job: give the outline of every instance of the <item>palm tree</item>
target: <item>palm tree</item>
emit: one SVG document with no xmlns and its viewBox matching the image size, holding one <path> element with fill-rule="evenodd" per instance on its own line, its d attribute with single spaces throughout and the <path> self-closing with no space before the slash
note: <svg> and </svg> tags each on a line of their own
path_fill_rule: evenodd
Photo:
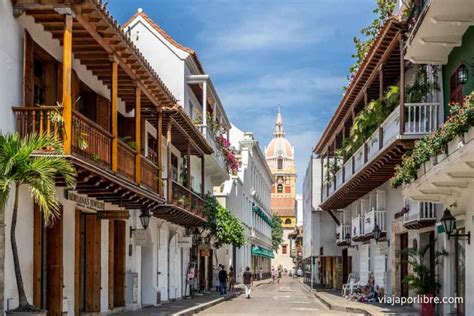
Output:
<svg viewBox="0 0 474 316">
<path fill-rule="evenodd" d="M 39 205 L 43 215 L 44 221 L 48 226 L 60 213 L 60 204 L 55 189 L 55 177 L 58 175 L 63 177 L 67 187 L 71 187 L 75 184 L 76 171 L 70 162 L 62 156 L 63 152 L 62 144 L 51 135 L 40 135 L 33 133 L 23 138 L 16 134 L 0 135 L 0 209 L 5 207 L 12 187 L 14 187 L 14 200 L 10 231 L 11 244 L 19 298 L 19 306 L 15 311 L 27 312 L 32 311 L 38 311 L 39 309 L 29 304 L 26 296 L 21 272 L 15 233 L 18 213 L 19 189 L 22 184 L 27 187 L 33 200 Z"/>
</svg>

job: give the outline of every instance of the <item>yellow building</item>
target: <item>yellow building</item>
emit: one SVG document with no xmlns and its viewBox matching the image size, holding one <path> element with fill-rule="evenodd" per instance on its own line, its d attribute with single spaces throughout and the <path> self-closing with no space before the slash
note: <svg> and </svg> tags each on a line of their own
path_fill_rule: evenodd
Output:
<svg viewBox="0 0 474 316">
<path fill-rule="evenodd" d="M 292 232 L 296 225 L 296 209 L 295 205 L 296 197 L 296 170 L 294 156 L 294 148 L 285 137 L 281 112 L 279 110 L 277 116 L 274 133 L 272 139 L 266 148 L 265 153 L 266 159 L 274 177 L 274 184 L 272 188 L 271 201 L 271 205 L 272 211 L 278 215 L 281 220 L 283 229 L 283 242 L 278 250 L 272 265 L 276 267 L 280 265 L 289 270 L 295 266 L 290 256 L 291 246 L 288 234 Z"/>
</svg>

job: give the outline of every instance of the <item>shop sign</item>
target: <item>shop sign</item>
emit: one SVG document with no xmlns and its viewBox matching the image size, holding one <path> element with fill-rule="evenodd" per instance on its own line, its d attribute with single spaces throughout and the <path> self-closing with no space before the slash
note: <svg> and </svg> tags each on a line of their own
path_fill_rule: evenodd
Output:
<svg viewBox="0 0 474 316">
<path fill-rule="evenodd" d="M 201 257 L 209 257 L 210 255 L 210 249 L 201 249 L 201 254 L 200 252 Z"/>
<path fill-rule="evenodd" d="M 95 210 L 104 210 L 105 208 L 105 203 L 88 197 L 84 195 L 79 194 L 76 192 L 68 190 L 66 190 L 65 193 L 65 198 L 76 203 L 77 203 L 78 206 L 81 206 L 88 209 Z"/>
<path fill-rule="evenodd" d="M 125 220 L 129 219 L 130 215 L 128 210 L 109 210 L 105 211 L 98 211 L 97 213 L 97 217 L 98 219 L 107 220 Z"/>
<path fill-rule="evenodd" d="M 191 248 L 192 246 L 192 237 L 184 237 L 180 236 L 178 240 L 178 246 L 184 248 Z"/>
<path fill-rule="evenodd" d="M 138 229 L 134 231 L 134 237 L 135 245 L 138 246 L 147 246 L 148 244 L 149 239 L 148 236 L 149 235 L 147 230 L 143 229 Z"/>
</svg>

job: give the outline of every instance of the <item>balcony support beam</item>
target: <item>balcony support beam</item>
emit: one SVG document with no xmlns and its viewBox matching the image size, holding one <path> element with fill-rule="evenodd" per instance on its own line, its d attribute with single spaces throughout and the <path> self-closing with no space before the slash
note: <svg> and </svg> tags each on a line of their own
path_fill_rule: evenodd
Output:
<svg viewBox="0 0 474 316">
<path fill-rule="evenodd" d="M 136 169 L 135 176 L 135 180 L 138 185 L 141 183 L 141 88 L 137 85 L 135 89 L 135 136 L 136 150 L 135 163 Z M 159 133 L 156 134 L 159 135 Z"/>
<path fill-rule="evenodd" d="M 118 102 L 118 64 L 113 57 L 111 65 L 112 68 L 111 73 L 111 94 L 110 99 L 111 103 L 112 133 L 113 137 L 112 138 L 112 147 L 111 151 L 112 151 L 111 155 L 112 159 L 112 171 L 117 173 L 118 165 Z"/>
<path fill-rule="evenodd" d="M 158 112 L 157 127 L 157 146 L 156 150 L 158 157 L 157 161 L 158 167 L 158 176 L 157 174 L 158 182 L 158 192 L 160 196 L 163 196 L 163 178 L 162 180 L 163 172 L 163 163 L 162 165 L 163 158 L 163 154 L 162 145 L 163 141 L 162 137 L 163 119 L 163 113 L 161 109 L 160 108 Z"/>
<path fill-rule="evenodd" d="M 71 155 L 72 139 L 72 95 L 71 91 L 72 75 L 72 32 L 73 18 L 71 14 L 66 14 L 65 17 L 64 33 L 63 38 L 63 56 L 62 79 L 62 98 L 64 127 L 63 132 L 63 137 L 64 151 L 66 155 Z"/>
</svg>

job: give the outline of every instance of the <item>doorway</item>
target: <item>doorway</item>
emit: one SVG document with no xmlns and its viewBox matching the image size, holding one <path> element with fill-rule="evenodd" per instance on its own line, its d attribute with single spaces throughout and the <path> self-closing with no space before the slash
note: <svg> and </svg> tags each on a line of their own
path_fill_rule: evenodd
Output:
<svg viewBox="0 0 474 316">
<path fill-rule="evenodd" d="M 78 289 L 76 299 L 76 314 L 83 312 L 100 312 L 101 268 L 101 222 L 97 218 L 96 214 L 86 213 L 76 210 L 76 289 Z"/>
<path fill-rule="evenodd" d="M 33 264 L 34 268 L 33 299 L 33 304 L 48 311 L 48 315 L 57 316 L 62 315 L 63 285 L 63 223 L 62 216 L 58 217 L 47 227 L 45 227 L 44 219 L 39 206 L 35 203 L 34 208 L 34 253 Z"/>
<path fill-rule="evenodd" d="M 125 235 L 126 237 L 126 222 L 121 220 L 110 220 L 109 223 L 109 309 L 125 306 L 125 266 L 126 244 Z"/>
<path fill-rule="evenodd" d="M 408 254 L 401 251 L 400 256 L 400 291 L 401 289 L 400 296 L 403 297 L 408 297 L 409 293 L 408 285 L 404 282 L 403 281 L 408 274 Z M 408 249 L 408 233 L 404 233 L 399 235 L 400 243 L 400 250 Z"/>
<path fill-rule="evenodd" d="M 455 292 L 455 297 L 462 297 L 462 302 L 457 304 L 456 305 L 456 315 L 460 316 L 464 316 L 466 311 L 465 310 L 465 303 L 464 305 L 465 299 L 465 247 L 466 243 L 464 238 L 455 238 L 455 288 L 456 294 Z M 458 230 L 458 234 L 464 234 L 466 229 L 462 228 Z"/>
</svg>

